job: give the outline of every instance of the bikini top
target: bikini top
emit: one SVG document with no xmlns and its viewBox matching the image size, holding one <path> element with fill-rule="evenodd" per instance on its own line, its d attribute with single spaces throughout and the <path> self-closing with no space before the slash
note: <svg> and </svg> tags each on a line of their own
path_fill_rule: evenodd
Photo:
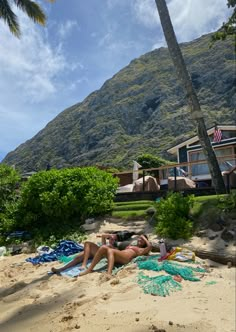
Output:
<svg viewBox="0 0 236 332">
<path fill-rule="evenodd" d="M 130 245 L 125 248 L 127 249 L 131 249 L 132 250 L 137 254 L 139 254 L 139 247 Z"/>
</svg>

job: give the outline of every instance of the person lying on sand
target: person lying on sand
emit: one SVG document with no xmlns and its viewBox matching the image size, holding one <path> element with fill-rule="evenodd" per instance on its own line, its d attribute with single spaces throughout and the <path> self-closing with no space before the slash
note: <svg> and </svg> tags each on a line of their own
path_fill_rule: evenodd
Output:
<svg viewBox="0 0 236 332">
<path fill-rule="evenodd" d="M 80 275 L 81 276 L 91 272 L 97 263 L 103 258 L 108 258 L 108 274 L 112 275 L 111 274 L 115 263 L 122 264 L 126 264 L 130 262 L 134 258 L 143 255 L 147 255 L 151 251 L 152 247 L 151 243 L 148 240 L 146 235 L 141 235 L 137 241 L 137 246 L 129 245 L 126 249 L 121 251 L 117 249 L 111 248 L 108 246 L 104 245 L 100 247 L 94 243 L 87 240 L 84 245 L 84 250 L 80 253 L 70 262 L 64 266 L 60 268 L 56 268 L 52 267 L 51 271 L 54 273 L 59 273 L 82 262 L 81 269 L 86 271 L 81 272 Z M 93 258 L 92 262 L 88 269 L 86 269 L 88 260 Z"/>
<path fill-rule="evenodd" d="M 88 269 L 80 273 L 80 277 L 87 274 L 93 272 L 93 268 L 99 263 L 102 258 L 107 258 L 108 262 L 108 269 L 107 271 L 108 275 L 112 275 L 112 271 L 115 263 L 122 264 L 128 264 L 134 258 L 139 256 L 146 255 L 151 251 L 152 247 L 151 243 L 148 240 L 148 239 L 146 235 L 142 235 L 138 238 L 136 246 L 132 245 L 127 246 L 124 250 L 120 251 L 116 249 L 110 248 L 106 246 L 103 246 L 99 248 L 94 257 Z"/>
<path fill-rule="evenodd" d="M 118 246 L 118 242 L 121 242 L 130 239 L 133 235 L 137 235 L 137 233 L 132 231 L 125 230 L 123 231 L 117 231 L 110 234 L 104 233 L 106 234 L 98 234 L 97 237 L 100 237 L 102 241 L 102 245 L 106 245 L 112 248 L 116 248 Z M 105 243 L 107 242 L 108 239 L 109 244 Z"/>
</svg>

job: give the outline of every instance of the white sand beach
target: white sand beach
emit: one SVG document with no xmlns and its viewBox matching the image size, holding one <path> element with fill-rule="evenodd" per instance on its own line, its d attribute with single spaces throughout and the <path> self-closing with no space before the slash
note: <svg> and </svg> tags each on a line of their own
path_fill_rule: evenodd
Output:
<svg viewBox="0 0 236 332">
<path fill-rule="evenodd" d="M 197 265 L 207 267 L 209 272 L 202 273 L 199 281 L 195 282 L 182 280 L 182 290 L 172 293 L 168 296 L 164 297 L 145 294 L 134 279 L 140 271 L 135 264 L 129 265 L 110 280 L 106 279 L 105 273 L 97 272 L 82 277 L 74 278 L 46 274 L 53 266 L 57 266 L 59 262 L 46 263 L 36 267 L 24 260 L 33 255 L 21 254 L 15 256 L 1 257 L 0 262 L 0 332 L 20 332 L 41 331 L 50 332 L 73 331 L 94 332 L 112 331 L 142 332 L 146 331 L 173 332 L 193 331 L 210 332 L 235 332 L 235 304 L 236 300 L 235 283 L 235 267 L 230 268 L 226 265 L 222 265 L 208 260 L 197 259 Z M 164 272 L 144 271 L 146 275 L 154 276 Z M 103 232 L 106 227 L 114 229 L 114 225 L 107 223 L 103 227 Z M 88 238 L 95 239 L 95 233 L 91 233 Z M 200 240 L 196 238 L 192 242 Z M 119 229 L 123 228 L 119 225 Z"/>
</svg>

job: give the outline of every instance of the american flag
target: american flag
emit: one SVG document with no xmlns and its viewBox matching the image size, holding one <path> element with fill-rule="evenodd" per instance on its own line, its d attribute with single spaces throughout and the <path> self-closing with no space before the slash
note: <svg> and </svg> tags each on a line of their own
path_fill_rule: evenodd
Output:
<svg viewBox="0 0 236 332">
<path fill-rule="evenodd" d="M 222 138 L 222 131 L 219 129 L 217 128 L 219 127 L 215 126 L 214 133 L 213 142 L 220 142 Z"/>
</svg>

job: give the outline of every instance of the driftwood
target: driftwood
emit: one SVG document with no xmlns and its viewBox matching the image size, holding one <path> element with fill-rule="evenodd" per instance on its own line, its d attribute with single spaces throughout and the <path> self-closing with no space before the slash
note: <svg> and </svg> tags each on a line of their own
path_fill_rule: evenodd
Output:
<svg viewBox="0 0 236 332">
<path fill-rule="evenodd" d="M 232 252 L 230 253 L 223 250 L 207 250 L 199 248 L 195 248 L 192 246 L 187 246 L 185 245 L 184 247 L 194 252 L 197 257 L 204 259 L 209 259 L 216 262 L 223 264 L 228 264 L 229 262 L 234 266 L 236 266 L 236 257 L 235 253 Z"/>
</svg>

